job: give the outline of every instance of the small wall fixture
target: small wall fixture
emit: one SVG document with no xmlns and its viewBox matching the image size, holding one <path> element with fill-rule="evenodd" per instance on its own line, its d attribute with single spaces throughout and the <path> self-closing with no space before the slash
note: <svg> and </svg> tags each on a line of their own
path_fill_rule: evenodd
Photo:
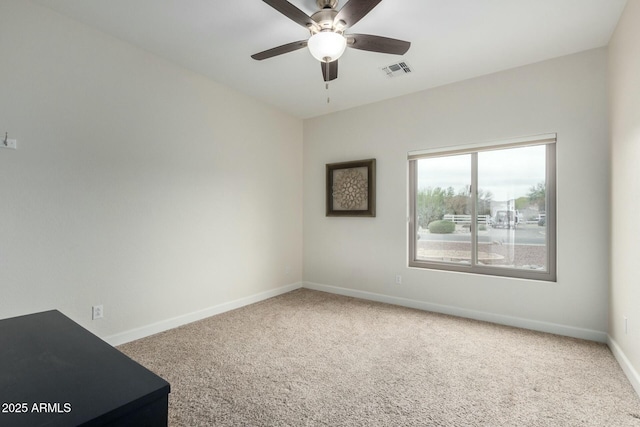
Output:
<svg viewBox="0 0 640 427">
<path fill-rule="evenodd" d="M 0 137 L 0 148 L 14 149 L 14 151 L 17 147 L 17 140 L 8 138 L 8 132 L 5 132 L 5 136 L 4 138 Z"/>
</svg>

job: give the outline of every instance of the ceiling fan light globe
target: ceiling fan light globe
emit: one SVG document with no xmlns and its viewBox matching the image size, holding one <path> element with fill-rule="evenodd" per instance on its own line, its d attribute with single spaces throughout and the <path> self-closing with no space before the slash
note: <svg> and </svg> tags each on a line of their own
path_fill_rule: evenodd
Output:
<svg viewBox="0 0 640 427">
<path fill-rule="evenodd" d="M 307 45 L 313 57 L 322 62 L 332 62 L 338 59 L 344 53 L 347 43 L 346 39 L 340 34 L 330 31 L 322 31 L 311 36 L 308 41 Z"/>
</svg>

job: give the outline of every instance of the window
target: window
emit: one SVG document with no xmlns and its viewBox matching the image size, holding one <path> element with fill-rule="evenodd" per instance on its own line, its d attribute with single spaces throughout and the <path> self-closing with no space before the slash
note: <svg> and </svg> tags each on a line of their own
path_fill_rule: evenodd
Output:
<svg viewBox="0 0 640 427">
<path fill-rule="evenodd" d="M 409 158 L 410 187 L 409 266 L 416 267 L 542 280 L 555 281 L 555 148 L 556 136 L 553 134 L 489 145 L 410 153 Z"/>
</svg>

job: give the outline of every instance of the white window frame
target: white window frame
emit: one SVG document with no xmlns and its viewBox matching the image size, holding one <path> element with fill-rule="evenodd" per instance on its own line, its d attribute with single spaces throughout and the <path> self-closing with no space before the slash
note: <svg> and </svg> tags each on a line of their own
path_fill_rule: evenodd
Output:
<svg viewBox="0 0 640 427">
<path fill-rule="evenodd" d="M 409 176 L 409 223 L 408 227 L 409 259 L 409 267 L 451 271 L 556 282 L 556 149 L 557 135 L 554 133 L 514 139 L 505 141 L 440 148 L 410 152 L 408 156 Z M 471 257 L 470 264 L 463 264 L 421 260 L 417 259 L 417 215 L 416 211 L 417 179 L 417 161 L 424 158 L 441 157 L 462 154 L 471 154 L 472 158 L 471 173 L 471 183 L 474 195 L 477 195 L 478 184 L 477 159 L 479 152 L 537 145 L 546 145 L 546 225 L 547 229 L 546 236 L 547 271 L 531 270 L 478 264 L 477 259 L 478 246 L 476 229 L 477 221 L 471 223 Z M 477 218 L 476 207 L 477 197 L 472 197 L 471 218 Z"/>
</svg>

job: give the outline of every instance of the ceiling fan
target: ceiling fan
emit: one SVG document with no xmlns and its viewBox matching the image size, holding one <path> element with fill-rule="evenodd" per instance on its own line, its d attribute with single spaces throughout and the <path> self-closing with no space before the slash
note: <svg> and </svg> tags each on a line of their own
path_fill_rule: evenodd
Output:
<svg viewBox="0 0 640 427">
<path fill-rule="evenodd" d="M 401 55 L 407 52 L 410 46 L 410 42 L 380 36 L 364 34 L 345 34 L 344 31 L 354 25 L 370 12 L 381 0 L 349 0 L 339 11 L 335 9 L 339 0 L 315 0 L 320 10 L 309 16 L 286 0 L 262 0 L 266 3 L 290 19 L 308 29 L 311 35 L 308 39 L 293 42 L 260 52 L 250 56 L 254 59 L 262 60 L 307 47 L 315 58 L 321 62 L 324 81 L 327 82 L 336 79 L 338 75 L 338 59 L 343 53 L 346 47 L 368 51 Z"/>
</svg>

